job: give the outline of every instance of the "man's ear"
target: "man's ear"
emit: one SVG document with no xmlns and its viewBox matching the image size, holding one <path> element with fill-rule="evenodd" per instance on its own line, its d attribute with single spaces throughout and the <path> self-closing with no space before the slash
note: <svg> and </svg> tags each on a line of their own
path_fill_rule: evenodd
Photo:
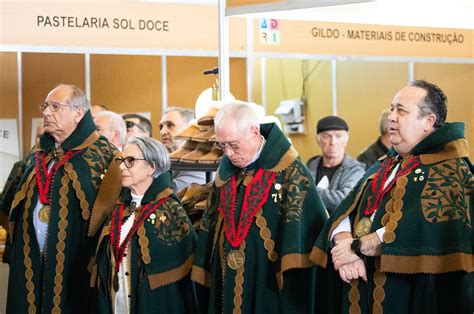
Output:
<svg viewBox="0 0 474 314">
<path fill-rule="evenodd" d="M 77 107 L 75 112 L 74 115 L 74 120 L 76 124 L 80 124 L 79 123 L 82 119 L 84 117 L 85 113 L 86 112 L 84 107 Z"/>
<path fill-rule="evenodd" d="M 424 117 L 424 131 L 426 132 L 432 129 L 433 128 L 436 121 L 436 117 L 435 114 L 431 113 Z"/>
</svg>

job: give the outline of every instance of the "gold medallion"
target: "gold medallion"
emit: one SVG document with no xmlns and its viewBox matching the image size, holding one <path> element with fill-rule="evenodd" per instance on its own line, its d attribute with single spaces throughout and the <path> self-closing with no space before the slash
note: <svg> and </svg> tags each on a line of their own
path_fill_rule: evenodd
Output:
<svg viewBox="0 0 474 314">
<path fill-rule="evenodd" d="M 245 260 L 245 258 L 244 253 L 238 250 L 233 250 L 229 252 L 227 256 L 227 264 L 231 269 L 236 270 L 240 269 L 244 264 Z"/>
<path fill-rule="evenodd" d="M 38 217 L 41 222 L 45 224 L 46 224 L 49 222 L 50 216 L 51 207 L 49 205 L 45 205 L 39 210 Z"/>
<path fill-rule="evenodd" d="M 364 217 L 357 223 L 355 231 L 355 235 L 360 238 L 361 237 L 369 233 L 371 228 L 371 225 L 372 223 L 370 219 L 366 217 Z"/>
</svg>

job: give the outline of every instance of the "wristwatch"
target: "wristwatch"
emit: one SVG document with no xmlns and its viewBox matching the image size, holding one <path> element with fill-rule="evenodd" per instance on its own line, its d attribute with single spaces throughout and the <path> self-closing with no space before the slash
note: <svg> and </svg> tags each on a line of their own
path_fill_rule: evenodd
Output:
<svg viewBox="0 0 474 314">
<path fill-rule="evenodd" d="M 360 238 L 356 238 L 352 241 L 351 245 L 351 249 L 354 253 L 360 257 L 364 256 L 363 255 L 361 252 L 361 243 Z"/>
</svg>

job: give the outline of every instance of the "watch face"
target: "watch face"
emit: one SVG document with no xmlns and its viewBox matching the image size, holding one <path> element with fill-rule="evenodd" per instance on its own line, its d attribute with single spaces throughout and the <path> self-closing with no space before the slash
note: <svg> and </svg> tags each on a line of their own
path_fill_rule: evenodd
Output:
<svg viewBox="0 0 474 314">
<path fill-rule="evenodd" d="M 355 254 L 360 253 L 360 248 L 361 244 L 359 239 L 354 239 L 352 243 L 351 244 L 351 249 Z"/>
</svg>

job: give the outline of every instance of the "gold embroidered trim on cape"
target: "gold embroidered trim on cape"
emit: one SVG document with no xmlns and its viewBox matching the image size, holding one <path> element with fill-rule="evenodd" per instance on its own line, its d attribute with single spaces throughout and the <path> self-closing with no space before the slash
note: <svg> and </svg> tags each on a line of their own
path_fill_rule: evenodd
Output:
<svg viewBox="0 0 474 314">
<path fill-rule="evenodd" d="M 122 186 L 121 181 L 121 173 L 118 164 L 112 160 L 99 187 L 96 199 L 93 207 L 89 224 L 88 236 L 93 237 L 99 229 L 103 222 L 110 213 L 119 197 Z"/>
<path fill-rule="evenodd" d="M 30 242 L 30 237 L 28 233 L 29 226 L 28 219 L 29 209 L 31 205 L 31 201 L 34 189 L 35 182 L 33 179 L 30 183 L 24 210 L 23 215 L 23 240 L 24 244 L 23 249 L 25 270 L 26 288 L 27 291 L 28 313 L 36 313 L 35 298 L 35 289 L 33 279 L 32 261 L 29 255 L 31 251 Z"/>
<path fill-rule="evenodd" d="M 66 229 L 68 225 L 67 217 L 68 213 L 68 205 L 69 201 L 68 197 L 69 187 L 69 178 L 66 172 L 61 179 L 61 187 L 59 190 L 60 199 L 59 200 L 60 209 L 59 211 L 58 234 L 58 241 L 56 245 L 56 263 L 54 281 L 54 292 L 52 313 L 61 313 L 61 294 L 63 290 L 63 274 L 65 258 L 65 241 L 67 233 Z"/>
<path fill-rule="evenodd" d="M 298 157 L 299 156 L 297 151 L 296 150 L 292 144 L 287 151 L 282 157 L 276 166 L 267 170 L 274 172 L 280 172 L 284 170 L 290 166 Z"/>
<path fill-rule="evenodd" d="M 380 258 L 375 259 L 375 271 L 373 277 L 375 287 L 372 293 L 373 300 L 373 314 L 383 314 L 383 308 L 382 304 L 385 298 L 385 293 L 384 286 L 386 282 L 386 273 L 380 271 Z"/>
<path fill-rule="evenodd" d="M 76 195 L 79 201 L 80 207 L 82 211 L 82 218 L 87 221 L 89 219 L 90 215 L 89 204 L 87 200 L 84 192 L 82 189 L 82 187 L 77 175 L 77 173 L 73 168 L 72 164 L 68 162 L 64 165 L 64 169 L 67 174 L 72 181 L 72 184 Z"/>
<path fill-rule="evenodd" d="M 202 268 L 198 266 L 194 265 L 192 266 L 191 279 L 193 281 L 194 281 L 203 286 L 210 288 L 211 282 L 211 273 L 206 271 Z"/>
<path fill-rule="evenodd" d="M 314 246 L 310 254 L 310 258 L 315 264 L 320 266 L 324 268 L 326 268 L 327 264 L 327 253 L 319 248 L 315 246 Z"/>
<path fill-rule="evenodd" d="M 311 267 L 315 265 L 309 258 L 310 254 L 291 253 L 286 255 L 282 256 L 280 264 L 280 271 L 276 273 L 276 277 L 278 286 L 280 291 L 283 289 L 283 273 L 288 270 L 292 269 L 301 268 L 307 268 Z"/>
<path fill-rule="evenodd" d="M 180 266 L 171 270 L 161 273 L 153 274 L 148 276 L 149 283 L 152 290 L 161 287 L 178 281 L 184 278 L 190 272 L 193 265 L 193 255 L 190 255 L 184 263 Z"/>
<path fill-rule="evenodd" d="M 437 274 L 458 271 L 474 272 L 474 255 L 465 253 L 454 253 L 440 256 L 425 255 L 415 256 L 409 256 L 383 255 L 381 257 L 381 271 L 386 272 L 405 274 L 416 274 L 420 273 L 429 274 Z"/>
<path fill-rule="evenodd" d="M 83 142 L 83 143 L 71 149 L 74 150 L 80 150 L 86 148 L 90 146 L 100 138 L 100 135 L 98 131 L 93 131 Z"/>
<path fill-rule="evenodd" d="M 36 173 L 34 169 L 30 172 L 30 173 L 22 186 L 19 190 L 15 195 L 14 199 L 11 206 L 11 209 L 16 207 L 25 197 L 29 186 L 32 179 L 35 174 Z"/>
<path fill-rule="evenodd" d="M 156 196 L 155 200 L 158 201 L 167 197 L 171 195 L 173 192 L 172 188 L 167 188 L 162 191 Z"/>
<path fill-rule="evenodd" d="M 360 293 L 358 288 L 358 284 L 359 280 L 355 279 L 350 281 L 350 285 L 351 287 L 348 293 L 348 299 L 350 303 L 349 309 L 349 313 L 352 314 L 359 314 L 361 313 L 361 309 L 359 304 L 360 298 Z"/>
<path fill-rule="evenodd" d="M 436 163 L 450 159 L 469 157 L 469 150 L 467 141 L 464 137 L 451 142 L 447 143 L 440 152 L 429 154 L 421 154 L 419 155 L 421 163 L 425 165 L 435 164 Z"/>
</svg>

